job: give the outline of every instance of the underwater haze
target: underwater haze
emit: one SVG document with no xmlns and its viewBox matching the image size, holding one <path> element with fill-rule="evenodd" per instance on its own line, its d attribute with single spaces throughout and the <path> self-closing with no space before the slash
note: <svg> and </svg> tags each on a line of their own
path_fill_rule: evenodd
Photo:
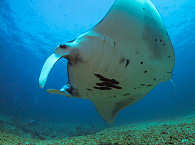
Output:
<svg viewBox="0 0 195 145">
<path fill-rule="evenodd" d="M 69 98 L 60 95 L 50 94 L 39 88 L 38 81 L 41 69 L 47 57 L 55 50 L 56 46 L 63 42 L 70 41 L 91 28 L 101 20 L 110 8 L 114 0 L 35 0 L 0 0 L 0 77 L 0 113 L 11 118 L 19 120 L 31 120 L 53 122 L 68 124 L 72 123 L 79 124 L 96 124 L 94 125 L 104 124 L 104 122 L 97 113 L 93 104 L 87 100 L 75 98 Z M 135 104 L 124 109 L 119 113 L 114 124 L 125 124 L 131 122 L 150 120 L 157 120 L 171 118 L 188 114 L 195 113 L 195 21 L 195 0 L 179 0 L 175 1 L 169 0 L 152 0 L 159 12 L 166 26 L 174 47 L 176 58 L 172 81 L 173 79 L 174 84 L 169 81 L 158 85 L 146 96 Z M 55 66 L 50 75 L 45 88 L 60 88 L 68 80 L 66 64 L 67 60 L 60 60 Z"/>
</svg>

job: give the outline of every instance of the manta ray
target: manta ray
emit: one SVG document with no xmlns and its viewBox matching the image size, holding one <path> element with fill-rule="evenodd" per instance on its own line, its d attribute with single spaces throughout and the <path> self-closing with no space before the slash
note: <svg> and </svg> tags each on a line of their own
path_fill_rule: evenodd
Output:
<svg viewBox="0 0 195 145">
<path fill-rule="evenodd" d="M 47 92 L 73 97 L 88 99 L 93 102 L 99 114 L 107 123 L 111 124 L 120 110 L 135 103 L 142 98 L 161 82 L 167 81 L 171 79 L 175 60 L 174 51 L 172 44 L 166 29 L 158 12 L 150 0 L 115 0 L 108 12 L 102 20 L 92 28 L 75 39 L 59 45 L 51 56 L 50 55 L 44 64 L 40 75 L 39 82 L 40 87 L 44 88 L 50 71 L 58 60 L 63 59 L 67 59 L 68 82 L 58 90 L 59 89 L 48 89 Z"/>
</svg>

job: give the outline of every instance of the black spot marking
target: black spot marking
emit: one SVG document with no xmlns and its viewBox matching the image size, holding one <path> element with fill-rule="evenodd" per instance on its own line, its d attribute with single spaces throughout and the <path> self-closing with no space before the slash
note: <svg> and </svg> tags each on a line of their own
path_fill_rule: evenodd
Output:
<svg viewBox="0 0 195 145">
<path fill-rule="evenodd" d="M 116 98 L 115 94 L 113 97 L 114 98 Z"/>
<path fill-rule="evenodd" d="M 77 64 L 78 62 L 82 62 L 82 60 L 79 54 L 77 53 L 74 58 L 74 63 Z"/>
<path fill-rule="evenodd" d="M 128 59 L 124 59 L 126 58 L 122 57 L 119 62 L 119 64 L 121 64 L 125 63 L 125 67 L 127 68 L 128 64 L 129 66 L 130 60 Z"/>
<path fill-rule="evenodd" d="M 103 82 L 101 83 L 96 83 L 97 86 L 105 86 L 107 82 Z"/>
<path fill-rule="evenodd" d="M 95 87 L 97 86 L 93 87 L 94 89 L 105 90 L 112 90 L 112 88 L 108 87 Z"/>
<path fill-rule="evenodd" d="M 103 79 L 104 77 L 102 75 L 95 73 L 93 74 L 100 79 Z"/>
<path fill-rule="evenodd" d="M 123 89 L 121 88 L 123 87 L 117 86 L 111 82 L 103 82 L 99 83 L 96 83 L 97 86 L 101 86 L 102 88 L 102 86 L 107 87 L 109 87 L 117 89 Z"/>
<path fill-rule="evenodd" d="M 130 93 L 127 93 L 123 94 L 123 96 L 127 96 L 131 94 Z"/>
<path fill-rule="evenodd" d="M 123 58 L 125 57 L 121 58 L 119 63 L 121 64 L 125 62 L 125 58 Z"/>
<path fill-rule="evenodd" d="M 156 42 L 159 40 L 156 38 L 153 40 Z"/>
<path fill-rule="evenodd" d="M 160 38 L 160 42 L 163 42 L 162 38 L 161 40 Z"/>
<path fill-rule="evenodd" d="M 87 88 L 88 91 L 92 91 L 92 89 Z"/>
<path fill-rule="evenodd" d="M 149 71 L 145 70 L 144 73 L 147 73 Z"/>
<path fill-rule="evenodd" d="M 155 81 L 158 79 L 154 78 L 152 79 Z"/>
<path fill-rule="evenodd" d="M 110 87 L 114 87 L 116 85 L 111 82 L 102 82 L 100 83 L 96 83 L 97 86 L 103 86 Z"/>
<path fill-rule="evenodd" d="M 128 58 L 126 61 L 125 67 L 127 68 L 128 64 L 129 66 L 130 61 Z"/>
<path fill-rule="evenodd" d="M 113 79 L 104 78 L 99 80 L 104 81 L 106 81 L 111 82 L 115 84 L 119 84 L 119 82 L 114 79 Z"/>
<path fill-rule="evenodd" d="M 133 89 L 136 90 L 136 88 Z"/>
<path fill-rule="evenodd" d="M 116 41 L 114 41 L 114 49 L 116 46 Z"/>
<path fill-rule="evenodd" d="M 118 86 L 112 86 L 112 88 L 118 89 L 122 89 L 122 87 Z"/>
<path fill-rule="evenodd" d="M 143 61 L 141 61 L 140 64 L 143 64 Z"/>
<path fill-rule="evenodd" d="M 149 87 L 153 85 L 151 84 L 140 84 L 140 86 L 144 86 Z"/>
<path fill-rule="evenodd" d="M 65 57 L 68 59 L 68 64 L 71 65 L 75 65 L 79 63 L 83 62 L 83 60 L 78 52 L 73 52 L 72 55 L 69 55 Z"/>
<path fill-rule="evenodd" d="M 102 81 L 109 82 L 115 84 L 119 84 L 119 82 L 114 79 L 110 79 L 106 78 L 99 74 L 95 73 L 93 74 L 100 79 Z"/>
<path fill-rule="evenodd" d="M 59 45 L 60 48 L 65 49 L 67 48 L 67 45 Z"/>
<path fill-rule="evenodd" d="M 100 79 L 100 80 L 104 82 L 96 83 L 97 86 L 95 86 L 96 89 L 107 90 L 109 90 L 113 88 L 118 89 L 122 89 L 122 87 L 118 86 L 116 86 L 120 83 L 114 79 L 110 79 L 106 78 L 103 76 L 99 74 L 95 73 L 93 74 Z"/>
<path fill-rule="evenodd" d="M 145 8 L 142 8 L 142 10 L 145 10 Z"/>
</svg>

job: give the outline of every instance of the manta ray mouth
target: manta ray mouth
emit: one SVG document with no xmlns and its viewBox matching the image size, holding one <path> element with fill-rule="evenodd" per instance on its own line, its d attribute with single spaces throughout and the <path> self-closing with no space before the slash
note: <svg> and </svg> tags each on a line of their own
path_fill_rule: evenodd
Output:
<svg viewBox="0 0 195 145">
<path fill-rule="evenodd" d="M 44 88 L 45 85 L 47 81 L 48 76 L 51 70 L 57 61 L 63 57 L 63 55 L 58 55 L 60 54 L 53 53 L 52 55 L 48 57 L 44 64 L 40 74 L 39 80 L 39 84 L 40 88 Z"/>
</svg>

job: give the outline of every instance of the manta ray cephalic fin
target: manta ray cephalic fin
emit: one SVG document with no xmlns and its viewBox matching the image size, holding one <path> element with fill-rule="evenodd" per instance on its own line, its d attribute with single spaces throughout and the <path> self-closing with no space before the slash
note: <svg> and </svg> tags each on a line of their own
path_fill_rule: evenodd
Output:
<svg viewBox="0 0 195 145">
<path fill-rule="evenodd" d="M 63 91 L 55 89 L 47 89 L 48 94 L 49 93 L 54 94 L 64 95 L 68 97 L 72 97 L 67 91 Z"/>
<path fill-rule="evenodd" d="M 48 57 L 44 64 L 40 74 L 39 81 L 39 86 L 42 88 L 44 88 L 45 85 L 49 74 L 55 63 L 63 56 L 59 55 L 58 55 L 54 53 L 52 55 Z"/>
<path fill-rule="evenodd" d="M 44 87 L 47 81 L 48 76 L 51 70 L 57 61 L 63 57 L 68 55 L 70 54 L 69 51 L 64 51 L 63 48 L 57 47 L 55 53 L 54 53 L 48 57 L 43 66 L 40 74 L 39 81 L 39 85 L 41 88 L 45 88 Z"/>
</svg>

